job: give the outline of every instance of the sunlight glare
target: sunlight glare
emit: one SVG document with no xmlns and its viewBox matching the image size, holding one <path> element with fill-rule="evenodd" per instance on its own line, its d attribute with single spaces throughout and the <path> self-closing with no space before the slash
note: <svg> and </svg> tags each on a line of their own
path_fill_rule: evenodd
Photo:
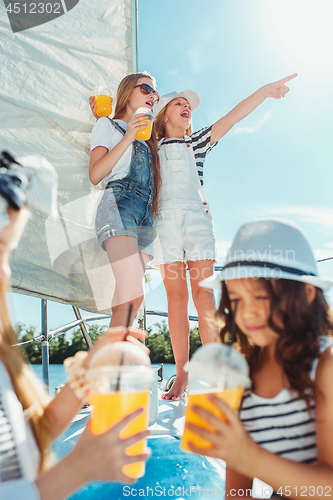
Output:
<svg viewBox="0 0 333 500">
<path fill-rule="evenodd" d="M 332 69 L 333 63 L 333 0 L 281 0 L 277 3 L 272 1 L 265 5 L 269 8 L 270 20 L 277 33 L 287 47 L 289 52 L 295 56 L 299 62 L 318 70 Z"/>
</svg>

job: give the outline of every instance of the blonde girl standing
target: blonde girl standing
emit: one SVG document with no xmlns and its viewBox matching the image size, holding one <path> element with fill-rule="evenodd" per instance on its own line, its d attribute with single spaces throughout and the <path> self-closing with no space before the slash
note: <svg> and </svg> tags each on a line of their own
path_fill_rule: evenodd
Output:
<svg viewBox="0 0 333 500">
<path fill-rule="evenodd" d="M 120 83 L 117 92 L 115 114 L 112 120 L 108 117 L 102 117 L 97 120 L 91 135 L 91 152 L 89 168 L 90 181 L 94 184 L 104 181 L 105 191 L 97 210 L 95 224 L 97 236 L 101 246 L 107 253 L 115 279 L 115 288 L 112 300 L 112 316 L 110 326 L 126 325 L 129 306 L 132 305 L 130 323 L 132 323 L 143 298 L 142 280 L 147 263 L 153 256 L 153 215 L 157 210 L 157 201 L 160 182 L 160 175 L 155 128 L 148 142 L 136 140 L 135 136 L 138 130 L 147 127 L 147 122 L 143 122 L 144 114 L 132 116 L 138 108 L 145 107 L 151 110 L 160 97 L 155 89 L 155 80 L 145 72 L 127 75 Z M 94 110 L 94 99 L 90 99 L 91 106 Z"/>
</svg>

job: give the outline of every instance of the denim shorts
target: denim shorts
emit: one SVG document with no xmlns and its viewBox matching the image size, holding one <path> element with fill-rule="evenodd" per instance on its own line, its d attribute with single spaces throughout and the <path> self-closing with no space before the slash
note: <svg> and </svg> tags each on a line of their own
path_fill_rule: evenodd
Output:
<svg viewBox="0 0 333 500">
<path fill-rule="evenodd" d="M 127 235 L 137 237 L 139 252 L 146 252 L 152 259 L 153 253 L 153 217 L 151 213 L 150 205 L 140 196 L 140 192 L 137 188 L 129 189 L 125 183 L 113 181 L 113 187 L 107 187 L 105 190 L 96 212 L 95 227 L 99 243 L 105 251 L 104 241 L 110 237 L 120 235 Z"/>
</svg>

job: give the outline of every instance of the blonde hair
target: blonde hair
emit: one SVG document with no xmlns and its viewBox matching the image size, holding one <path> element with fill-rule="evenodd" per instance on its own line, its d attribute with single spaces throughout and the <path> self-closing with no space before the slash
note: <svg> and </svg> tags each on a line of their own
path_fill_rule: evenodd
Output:
<svg viewBox="0 0 333 500">
<path fill-rule="evenodd" d="M 144 78 L 149 78 L 155 86 L 156 80 L 149 73 L 145 72 L 140 73 L 130 74 L 123 78 L 118 87 L 116 98 L 116 102 L 114 119 L 122 119 L 125 113 L 127 103 L 131 94 L 139 79 Z M 149 148 L 151 152 L 154 172 L 154 194 L 152 208 L 153 215 L 157 215 L 158 207 L 158 198 L 161 182 L 160 163 L 158 153 L 158 147 L 156 129 L 155 123 L 153 122 L 151 138 L 147 142 Z"/>
<path fill-rule="evenodd" d="M 51 427 L 45 415 L 44 411 L 50 400 L 39 381 L 34 375 L 31 369 L 28 368 L 23 357 L 19 346 L 11 347 L 17 343 L 17 339 L 11 323 L 7 305 L 6 292 L 6 282 L 1 280 L 0 285 L 0 358 L 4 365 L 9 375 L 16 395 L 23 408 L 25 414 L 25 418 L 30 422 L 41 456 L 40 466 L 39 470 L 44 471 L 51 458 L 50 448 L 51 440 Z"/>
<path fill-rule="evenodd" d="M 155 124 L 157 137 L 158 141 L 164 138 L 165 138 L 165 114 L 167 109 L 170 104 L 174 99 L 172 99 L 167 105 L 163 107 L 161 111 L 158 114 L 155 120 Z M 192 134 L 192 122 L 189 127 L 185 132 L 186 136 L 191 136 Z"/>
<path fill-rule="evenodd" d="M 142 72 L 138 73 L 133 73 L 126 76 L 122 79 L 117 89 L 116 102 L 114 116 L 115 119 L 121 119 L 125 112 L 127 103 L 131 94 L 139 79 L 144 78 L 149 78 L 156 86 L 156 79 L 147 72 Z"/>
</svg>

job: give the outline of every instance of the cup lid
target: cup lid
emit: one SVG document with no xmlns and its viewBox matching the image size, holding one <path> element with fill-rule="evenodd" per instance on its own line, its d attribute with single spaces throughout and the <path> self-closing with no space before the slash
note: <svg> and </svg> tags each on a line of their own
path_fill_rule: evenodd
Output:
<svg viewBox="0 0 333 500">
<path fill-rule="evenodd" d="M 217 343 L 210 343 L 197 349 L 189 362 L 185 365 L 184 370 L 189 372 L 189 392 L 201 391 L 206 391 L 210 388 L 215 388 L 250 387 L 251 383 L 249 376 L 249 369 L 247 361 L 240 352 L 228 345 Z"/>
<path fill-rule="evenodd" d="M 146 367 L 151 365 L 149 356 L 138 346 L 126 341 L 118 342 L 110 343 L 99 349 L 90 361 L 90 368 L 109 367 L 117 367 L 118 370 L 121 367 L 138 367 L 142 366 Z"/>
<path fill-rule="evenodd" d="M 112 95 L 111 90 L 106 88 L 107 87 L 100 86 L 98 86 L 94 88 L 91 93 L 92 96 L 97 95 L 105 95 L 111 97 L 112 97 Z"/>
<path fill-rule="evenodd" d="M 144 114 L 148 115 L 148 116 L 153 118 L 154 115 L 152 110 L 147 107 L 140 107 L 134 112 L 133 116 L 137 115 L 138 114 Z"/>
<path fill-rule="evenodd" d="M 249 375 L 249 368 L 246 360 L 240 352 L 228 345 L 217 343 L 209 343 L 196 350 L 191 359 L 183 368 L 191 373 L 196 371 L 209 370 L 216 370 L 220 371 L 226 369 L 230 370 L 236 373 L 247 376 Z"/>
</svg>

